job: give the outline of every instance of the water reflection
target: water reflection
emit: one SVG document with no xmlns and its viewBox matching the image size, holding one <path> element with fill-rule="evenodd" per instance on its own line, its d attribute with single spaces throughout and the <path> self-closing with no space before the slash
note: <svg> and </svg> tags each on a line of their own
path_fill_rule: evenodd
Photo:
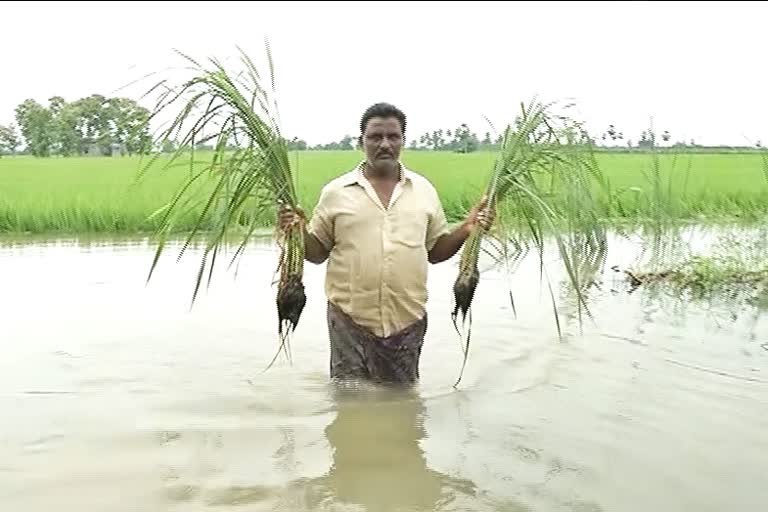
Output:
<svg viewBox="0 0 768 512">
<path fill-rule="evenodd" d="M 472 481 L 453 477 L 430 468 L 419 442 L 427 436 L 424 426 L 426 406 L 416 390 L 333 385 L 332 395 L 337 415 L 324 431 L 333 453 L 331 467 L 326 474 L 318 478 L 298 481 L 293 485 L 303 487 L 308 508 L 324 507 L 334 504 L 356 505 L 368 511 L 417 510 L 436 510 L 460 496 L 477 497 L 477 487 Z"/>
</svg>

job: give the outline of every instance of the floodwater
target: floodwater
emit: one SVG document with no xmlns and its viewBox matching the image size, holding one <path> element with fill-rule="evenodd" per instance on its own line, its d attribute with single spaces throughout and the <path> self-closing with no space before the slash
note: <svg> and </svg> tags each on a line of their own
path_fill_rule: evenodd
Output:
<svg viewBox="0 0 768 512">
<path fill-rule="evenodd" d="M 759 311 L 733 303 L 701 304 L 637 290 L 630 295 L 610 270 L 590 301 L 594 322 L 586 319 L 581 334 L 568 298 L 555 288 L 564 336 L 558 339 L 548 288 L 540 282 L 536 259 L 526 260 L 511 279 L 517 317 L 511 313 L 506 276 L 490 268 L 483 274 L 475 301 L 470 358 L 460 387 L 452 389 L 463 359 L 450 316 L 455 260 L 431 267 L 428 334 L 422 356 L 420 385 L 409 393 L 368 387 L 337 389 L 329 385 L 322 266 L 306 266 L 308 304 L 292 342 L 292 366 L 282 358 L 268 372 L 262 372 L 277 350 L 273 279 L 277 253 L 267 244 L 253 244 L 244 256 L 237 275 L 221 266 L 192 309 L 189 305 L 200 253 L 192 250 L 177 264 L 174 251 L 165 254 L 154 280 L 144 285 L 153 249 L 143 241 L 82 242 L 29 240 L 0 244 L 0 342 L 0 510 L 11 512 L 298 511 L 431 511 L 436 510 L 626 512 L 766 510 L 768 500 L 768 324 Z M 628 264 L 627 244 L 610 253 L 605 267 Z"/>
</svg>

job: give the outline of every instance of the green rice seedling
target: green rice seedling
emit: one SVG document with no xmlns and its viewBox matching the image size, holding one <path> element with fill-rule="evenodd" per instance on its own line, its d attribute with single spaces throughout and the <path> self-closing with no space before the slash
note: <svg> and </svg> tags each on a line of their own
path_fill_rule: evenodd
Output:
<svg viewBox="0 0 768 512">
<path fill-rule="evenodd" d="M 291 169 L 287 142 L 280 132 L 275 87 L 273 59 L 267 42 L 270 87 L 266 87 L 253 61 L 239 48 L 242 68 L 236 73 L 228 71 L 219 60 L 211 57 L 208 68 L 189 57 L 182 55 L 190 65 L 192 76 L 177 86 L 170 86 L 164 80 L 149 91 L 162 90 L 153 117 L 175 105 L 179 105 L 169 126 L 160 133 L 160 144 L 176 139 L 180 145 L 164 168 L 172 167 L 182 157 L 189 158 L 189 172 L 170 201 L 152 215 L 161 219 L 156 233 L 158 245 L 149 273 L 149 280 L 176 222 L 191 211 L 199 211 L 196 222 L 181 249 L 179 259 L 197 234 L 205 237 L 205 246 L 192 298 L 193 304 L 207 268 L 209 285 L 215 263 L 232 230 L 241 231 L 241 240 L 229 266 L 241 256 L 264 211 L 284 205 L 299 209 L 299 204 L 295 176 Z M 295 330 L 306 302 L 303 280 L 304 246 L 302 221 L 275 232 L 280 251 L 276 299 L 280 347 L 268 368 L 272 365 L 282 349 L 290 361 L 290 335 Z M 213 155 L 201 160 L 196 159 L 195 146 L 214 142 Z M 156 154 L 139 172 L 140 179 L 158 158 Z"/>
<path fill-rule="evenodd" d="M 608 188 L 588 144 L 588 138 L 581 125 L 551 111 L 552 106 L 533 101 L 529 106 L 521 105 L 521 112 L 514 125 L 506 126 L 502 145 L 485 188 L 488 207 L 493 209 L 506 203 L 513 203 L 539 253 L 542 273 L 545 232 L 551 233 L 563 262 L 570 281 L 577 293 L 580 320 L 583 308 L 588 312 L 581 290 L 603 261 L 607 247 L 606 234 L 599 220 L 600 206 L 593 194 L 592 185 L 595 181 L 604 188 Z M 478 262 L 484 241 L 496 240 L 495 246 L 505 247 L 509 243 L 506 232 L 498 238 L 478 227 L 468 238 L 462 250 L 457 278 L 454 284 L 454 306 L 452 320 L 460 336 L 464 337 L 457 323 L 460 314 L 462 327 L 467 329 L 466 340 L 463 344 L 464 359 L 459 377 L 454 386 L 459 384 L 466 364 L 471 334 L 471 306 L 480 277 Z M 560 326 L 551 285 L 550 290 L 558 333 Z"/>
<path fill-rule="evenodd" d="M 173 167 L 163 167 L 171 156 L 159 156 L 151 171 L 152 179 L 137 186 L 134 181 L 141 157 L 59 157 L 41 158 L 24 155 L 0 159 L 0 233 L 72 234 L 79 233 L 132 234 L 142 235 L 159 227 L 160 216 L 148 217 L 165 204 L 189 174 L 189 165 L 180 157 Z M 714 153 L 695 152 L 689 149 L 658 148 L 660 188 L 653 184 L 651 151 L 617 152 L 596 150 L 595 155 L 602 171 L 612 184 L 608 193 L 598 190 L 603 217 L 613 225 L 633 227 L 646 225 L 655 230 L 657 209 L 652 209 L 655 191 L 663 191 L 662 204 L 670 196 L 673 206 L 666 210 L 671 223 L 741 224 L 764 223 L 768 210 L 768 191 L 765 159 L 767 150 Z M 487 173 L 467 172 L 467 169 L 492 169 L 497 153 L 483 150 L 464 154 L 441 151 L 408 150 L 403 153 L 405 165 L 420 169 L 434 184 L 443 202 L 449 222 L 460 222 L 487 185 Z M 311 211 L 317 200 L 322 186 L 358 161 L 359 152 L 307 150 L 290 153 L 292 172 L 296 171 L 295 161 L 300 163 L 298 196 L 305 211 Z M 174 235 L 183 236 L 192 230 L 202 209 L 201 205 L 174 223 Z M 274 227 L 274 211 L 265 208 L 258 218 L 260 232 Z M 202 162 L 194 169 L 209 165 L 214 151 L 194 148 L 195 159 Z M 510 224 L 524 216 L 515 214 L 516 204 L 508 202 Z M 250 223 L 254 210 L 246 208 L 238 221 L 242 224 Z M 204 195 L 215 188 L 215 182 L 206 178 Z M 209 213 L 202 228 L 211 229 Z"/>
</svg>

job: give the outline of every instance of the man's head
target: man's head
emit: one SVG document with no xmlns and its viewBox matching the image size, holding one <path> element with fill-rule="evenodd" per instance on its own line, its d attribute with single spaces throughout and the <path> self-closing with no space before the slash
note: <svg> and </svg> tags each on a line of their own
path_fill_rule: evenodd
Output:
<svg viewBox="0 0 768 512">
<path fill-rule="evenodd" d="M 391 169 L 397 165 L 404 141 L 406 124 L 406 115 L 393 105 L 386 103 L 377 103 L 366 110 L 361 119 L 360 127 L 361 133 L 360 142 L 369 164 L 376 169 L 383 170 Z"/>
</svg>

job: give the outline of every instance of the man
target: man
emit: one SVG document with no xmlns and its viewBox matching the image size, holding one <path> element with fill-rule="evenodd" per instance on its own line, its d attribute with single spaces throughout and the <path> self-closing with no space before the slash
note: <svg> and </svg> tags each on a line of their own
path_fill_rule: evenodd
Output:
<svg viewBox="0 0 768 512">
<path fill-rule="evenodd" d="M 465 220 L 450 230 L 437 192 L 428 180 L 405 167 L 398 159 L 405 141 L 406 115 L 391 104 L 378 103 L 367 109 L 360 122 L 360 142 L 366 158 L 355 169 L 333 180 L 324 187 L 305 232 L 307 261 L 319 264 L 327 260 L 326 291 L 328 302 L 327 317 L 331 349 L 330 372 L 333 379 L 362 378 L 380 382 L 412 384 L 419 378 L 418 364 L 427 324 L 426 306 L 427 296 L 426 282 L 428 266 L 454 257 L 476 225 L 486 230 L 493 221 L 493 212 L 486 211 L 484 200 L 474 207 Z M 297 221 L 302 216 L 283 208 L 279 221 L 282 227 Z"/>
</svg>

